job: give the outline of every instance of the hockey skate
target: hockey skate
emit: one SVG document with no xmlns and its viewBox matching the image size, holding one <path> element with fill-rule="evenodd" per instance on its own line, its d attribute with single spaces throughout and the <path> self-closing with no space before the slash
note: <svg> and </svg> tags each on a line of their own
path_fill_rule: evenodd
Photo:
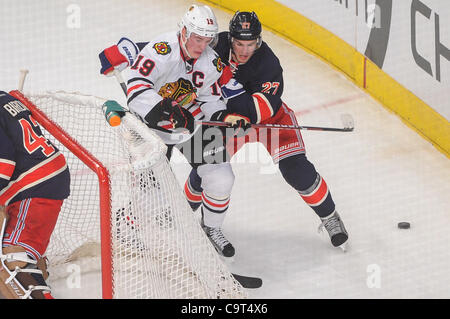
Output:
<svg viewBox="0 0 450 319">
<path fill-rule="evenodd" d="M 202 221 L 202 227 L 206 234 L 216 250 L 217 250 L 219 254 L 225 257 L 233 257 L 235 253 L 235 250 L 231 243 L 227 240 L 223 234 L 221 229 L 220 228 L 216 228 L 205 226 Z"/>
<path fill-rule="evenodd" d="M 319 232 L 323 231 L 323 228 L 325 228 L 330 236 L 331 242 L 334 247 L 340 247 L 345 253 L 347 246 L 348 234 L 342 221 L 337 211 L 334 212 L 325 218 L 321 218 L 322 222 L 319 228 Z"/>
</svg>

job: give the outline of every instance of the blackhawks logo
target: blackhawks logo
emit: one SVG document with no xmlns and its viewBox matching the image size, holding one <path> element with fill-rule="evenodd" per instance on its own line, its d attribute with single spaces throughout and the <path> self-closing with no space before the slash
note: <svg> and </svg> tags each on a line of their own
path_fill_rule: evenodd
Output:
<svg viewBox="0 0 450 319">
<path fill-rule="evenodd" d="M 157 42 L 159 43 L 155 43 L 153 47 L 158 54 L 165 55 L 170 53 L 171 52 L 171 48 L 168 44 L 167 42 Z"/>
<path fill-rule="evenodd" d="M 213 60 L 213 64 L 216 68 L 219 73 L 223 70 L 224 66 L 224 65 L 221 60 L 220 57 L 217 57 L 217 58 Z"/>
</svg>

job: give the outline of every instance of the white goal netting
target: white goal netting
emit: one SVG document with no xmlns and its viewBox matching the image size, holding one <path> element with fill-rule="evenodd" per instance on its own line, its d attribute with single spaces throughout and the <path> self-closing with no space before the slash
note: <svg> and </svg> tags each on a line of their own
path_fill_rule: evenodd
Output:
<svg viewBox="0 0 450 319">
<path fill-rule="evenodd" d="M 155 134 L 129 112 L 118 127 L 109 126 L 101 110 L 105 99 L 75 93 L 49 92 L 41 94 L 26 94 L 27 98 L 54 122 L 42 132 L 53 141 L 67 159 L 71 175 L 71 195 L 64 203 L 46 254 L 49 260 L 51 276 L 64 276 L 64 266 L 81 259 L 82 271 L 99 270 L 101 260 L 110 266 L 112 293 L 113 298 L 247 298 L 245 290 L 235 280 L 212 246 L 200 227 L 198 218 L 189 207 L 165 156 L 166 147 Z M 66 141 L 79 152 L 76 142 L 89 152 L 88 159 L 96 158 L 107 169 L 110 186 L 110 215 L 106 223 L 101 224 L 101 215 L 109 214 L 100 207 L 101 196 L 98 176 L 71 151 L 53 136 L 59 125 L 73 140 Z M 102 274 L 107 276 L 108 270 L 103 265 Z"/>
</svg>

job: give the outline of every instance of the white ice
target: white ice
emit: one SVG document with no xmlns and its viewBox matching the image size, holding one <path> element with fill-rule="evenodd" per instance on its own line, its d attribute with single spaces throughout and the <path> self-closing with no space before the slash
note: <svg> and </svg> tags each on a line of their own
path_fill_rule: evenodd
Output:
<svg viewBox="0 0 450 319">
<path fill-rule="evenodd" d="M 450 298 L 450 165 L 448 158 L 393 114 L 326 63 L 265 29 L 262 36 L 282 61 L 285 82 L 284 101 L 299 114 L 298 119 L 302 125 L 340 126 L 339 115 L 347 112 L 354 116 L 356 128 L 352 133 L 317 132 L 303 131 L 308 156 L 328 184 L 350 236 L 349 249 L 346 253 L 332 247 L 327 236 L 318 235 L 319 219 L 294 190 L 286 184 L 264 150 L 256 145 L 248 145 L 241 152 L 255 157 L 251 163 L 235 158 L 233 164 L 236 180 L 229 212 L 223 230 L 238 252 L 230 266 L 232 272 L 263 277 L 263 288 L 249 291 L 251 298 Z M 20 68 L 30 69 L 24 90 L 55 90 L 76 91 L 124 101 L 121 90 L 114 79 L 101 76 L 98 52 L 125 36 L 137 41 L 148 41 L 157 34 L 176 29 L 178 21 L 191 2 L 182 0 L 153 1 L 148 0 L 106 1 L 63 1 L 3 0 L 0 21 L 0 89 L 5 90 L 17 89 Z M 100 298 L 98 273 L 82 277 L 81 288 L 69 288 L 66 281 L 52 283 L 56 298 Z M 175 156 L 173 166 L 179 180 L 183 184 L 190 167 Z M 221 30 L 226 30 L 231 15 L 215 9 Z M 412 224 L 409 230 L 398 230 L 397 223 L 405 220 Z M 79 26 L 72 18 L 79 8 Z"/>
</svg>

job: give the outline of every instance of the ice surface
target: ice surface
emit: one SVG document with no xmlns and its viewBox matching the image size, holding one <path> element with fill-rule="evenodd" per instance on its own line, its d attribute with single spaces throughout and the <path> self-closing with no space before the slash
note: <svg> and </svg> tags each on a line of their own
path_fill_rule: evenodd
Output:
<svg viewBox="0 0 450 319">
<path fill-rule="evenodd" d="M 328 238 L 318 235 L 319 220 L 294 190 L 286 184 L 264 150 L 256 145 L 247 145 L 233 161 L 236 180 L 231 199 L 231 206 L 224 224 L 224 232 L 238 251 L 230 268 L 236 273 L 263 277 L 263 288 L 249 291 L 252 298 L 450 298 L 450 164 L 447 158 L 394 115 L 358 88 L 333 68 L 290 43 L 265 30 L 263 37 L 279 57 L 283 66 L 285 83 L 284 102 L 297 112 L 300 124 L 314 126 L 339 126 L 341 113 L 351 113 L 355 121 L 355 132 L 345 133 L 303 131 L 303 136 L 307 149 L 307 155 L 327 182 L 350 236 L 349 249 L 346 253 L 332 247 Z M 114 79 L 101 76 L 98 52 L 126 36 L 136 41 L 146 41 L 161 33 L 175 29 L 179 20 L 191 1 L 176 0 L 78 1 L 74 8 L 70 1 L 3 1 L 0 23 L 2 49 L 0 53 L 0 89 L 5 90 L 17 89 L 20 68 L 30 69 L 24 90 L 55 90 L 76 91 L 124 101 L 121 90 Z M 65 280 L 52 283 L 56 298 L 100 298 L 99 273 L 84 275 L 79 284 Z M 180 157 L 174 156 L 173 166 L 180 183 L 184 183 L 190 167 Z M 221 31 L 227 28 L 230 15 L 215 9 Z M 411 222 L 411 229 L 399 230 L 396 224 L 401 221 Z M 79 9 L 80 14 L 79 27 L 71 17 Z M 245 154 L 253 160 L 244 162 Z"/>
</svg>

